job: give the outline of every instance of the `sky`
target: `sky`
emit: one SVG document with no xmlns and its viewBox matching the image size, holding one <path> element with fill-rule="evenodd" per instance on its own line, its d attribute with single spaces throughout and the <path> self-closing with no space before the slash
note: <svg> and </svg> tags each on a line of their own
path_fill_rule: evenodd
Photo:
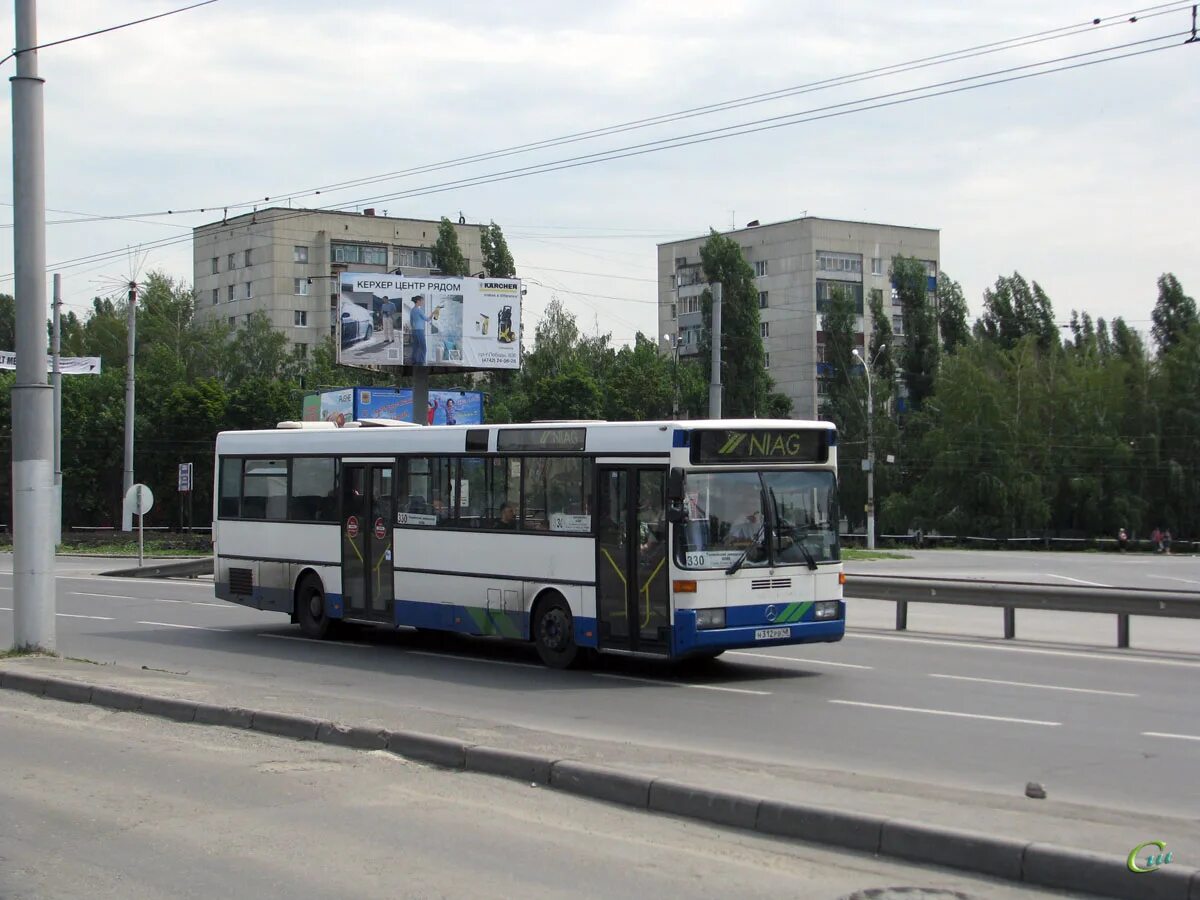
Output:
<svg viewBox="0 0 1200 900">
<path fill-rule="evenodd" d="M 586 4 L 525 0 L 430 5 L 393 0 L 219 0 L 201 8 L 39 51 L 39 71 L 45 80 L 48 271 L 63 274 L 64 300 L 77 313 L 152 269 L 192 282 L 191 228 L 254 204 L 378 210 L 394 216 L 494 221 L 502 226 L 528 289 L 526 328 L 557 295 L 588 333 L 610 333 L 619 345 L 656 332 L 656 245 L 667 240 L 807 215 L 939 228 L 942 270 L 962 284 L 973 319 L 996 276 L 1017 271 L 1046 288 L 1061 323 L 1077 308 L 1148 331 L 1158 275 L 1173 271 L 1193 297 L 1200 291 L 1195 147 L 1200 146 L 1200 43 L 1184 45 L 1192 24 L 1188 3 L 1136 5 L 1136 0 L 976 0 L 972 3 L 778 0 L 619 0 Z M 178 8 L 195 0 L 43 0 L 39 7 L 39 42 L 53 41 Z M 470 186 L 446 183 L 694 134 L 831 107 L 847 113 L 610 161 Z M 804 91 L 733 109 L 338 189 L 328 187 L 804 85 Z M 1142 55 L 920 100 L 921 88 L 1008 70 L 1006 77 L 1142 50 Z M 849 83 L 818 83 L 1034 34 L 1050 39 Z M 0 292 L 12 292 L 11 153 L 0 186 Z M 5 90 L 0 131 L 11 148 L 11 102 Z M 905 102 L 863 111 L 864 101 L 883 95 Z M 12 3 L 1 31 L 13 42 Z"/>
</svg>

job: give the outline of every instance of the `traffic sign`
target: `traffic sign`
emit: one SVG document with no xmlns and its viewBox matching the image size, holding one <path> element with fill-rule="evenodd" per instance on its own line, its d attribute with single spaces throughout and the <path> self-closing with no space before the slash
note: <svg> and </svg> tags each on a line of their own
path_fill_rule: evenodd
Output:
<svg viewBox="0 0 1200 900">
<path fill-rule="evenodd" d="M 139 483 L 131 486 L 125 497 L 125 505 L 131 514 L 143 515 L 149 512 L 153 506 L 154 498 L 152 491 L 148 486 Z"/>
<path fill-rule="evenodd" d="M 178 465 L 178 491 L 182 493 L 192 492 L 193 488 L 193 464 L 190 462 Z"/>
<path fill-rule="evenodd" d="M 376 519 L 374 526 L 374 534 L 376 539 L 383 540 L 386 536 L 386 526 L 382 517 Z"/>
<path fill-rule="evenodd" d="M 347 535 L 352 539 L 356 538 L 359 533 L 359 522 L 357 516 L 351 515 L 347 520 L 346 529 Z"/>
</svg>

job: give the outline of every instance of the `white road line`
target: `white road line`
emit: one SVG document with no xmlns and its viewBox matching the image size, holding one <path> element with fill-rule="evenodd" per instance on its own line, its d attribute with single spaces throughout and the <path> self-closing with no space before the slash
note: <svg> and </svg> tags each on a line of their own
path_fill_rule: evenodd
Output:
<svg viewBox="0 0 1200 900">
<path fill-rule="evenodd" d="M 437 658 L 504 666 L 537 669 L 545 668 L 536 663 L 526 663 L 504 660 L 498 660 L 429 651 L 413 650 L 405 650 L 405 654 Z"/>
<path fill-rule="evenodd" d="M 1060 726 L 1060 722 L 985 715 L 933 709 L 870 703 L 854 701 L 830 699 L 828 703 L 835 704 L 904 712 L 911 712 L 942 716 L 966 718 L 980 720 L 1046 726 Z"/>
<path fill-rule="evenodd" d="M 106 598 L 117 599 L 144 600 L 151 598 L 138 597 L 127 595 L 119 595 L 103 593 L 85 592 L 68 592 L 68 595 Z"/>
<path fill-rule="evenodd" d="M 194 580 L 158 578 L 108 576 L 97 574 L 70 575 L 58 574 L 55 579 L 67 581 L 85 581 L 93 583 L 97 582 L 118 584 L 122 583 L 143 585 L 168 583 L 177 587 L 200 588 L 210 592 L 214 590 L 213 582 L 199 582 Z M 11 577 L 11 573 L 0 573 Z"/>
<path fill-rule="evenodd" d="M 56 616 L 61 617 L 96 620 L 107 621 L 114 621 L 113 617 L 87 615 L 60 613 L 56 613 Z"/>
<path fill-rule="evenodd" d="M 865 670 L 872 670 L 872 666 L 815 659 L 764 654 L 752 652 L 736 651 L 729 651 L 726 655 L 735 656 L 742 656 L 750 658 L 774 660 L 789 662 L 819 665 Z"/>
<path fill-rule="evenodd" d="M 1111 585 L 1076 578 L 1068 576 L 1059 575 L 1047 572 L 1046 577 L 1060 579 L 1090 586 L 1103 587 L 1111 587 Z"/>
<path fill-rule="evenodd" d="M 592 673 L 594 677 L 628 681 L 670 687 L 687 688 L 761 696 L 769 696 L 772 692 L 712 685 L 704 685 L 682 682 L 677 682 L 604 673 Z"/>
<path fill-rule="evenodd" d="M 1181 660 L 1152 658 L 1143 656 L 1104 654 L 1085 651 L 1057 650 L 1029 647 L 1008 646 L 955 640 L 950 634 L 944 639 L 920 638 L 901 635 L 853 633 L 847 632 L 847 638 L 878 640 L 888 640 L 953 648 L 985 649 L 1015 653 L 1024 653 L 1041 655 L 1103 660 L 1107 662 L 1138 663 L 1186 668 L 1200 668 L 1200 663 Z"/>
<path fill-rule="evenodd" d="M 946 679 L 1039 689 L 1134 698 L 1139 697 L 1137 693 L 1121 692 L 1042 684 L 1011 681 L 995 679 L 946 674 L 929 673 L 929 677 L 934 678 Z"/>
<path fill-rule="evenodd" d="M 67 592 L 71 596 L 78 596 L 133 600 L 147 602 L 159 602 L 210 607 L 224 609 L 244 610 L 249 608 L 234 604 L 222 602 L 216 602 L 194 601 L 178 599 L 108 594 L 89 592 Z"/>
<path fill-rule="evenodd" d="M 328 645 L 361 648 L 371 648 L 375 645 L 331 640 L 315 639 L 294 635 L 288 635 L 265 633 L 258 633 L 257 637 L 303 642 L 307 642 L 322 645 Z"/>
<path fill-rule="evenodd" d="M 1200 741 L 1200 735 L 1188 735 L 1167 733 L 1151 732 L 1141 732 L 1142 736 L 1185 740 L 1196 741 Z"/>
<path fill-rule="evenodd" d="M 1191 584 L 1200 585 L 1200 581 L 1190 579 L 1159 575 L 1149 574 L 1145 577 L 1163 580 L 1168 580 Z"/>
<path fill-rule="evenodd" d="M 151 621 L 138 621 L 136 624 L 148 625 L 174 628 L 211 631 L 220 632 L 226 632 L 231 629 L 206 626 L 188 625 Z"/>
</svg>

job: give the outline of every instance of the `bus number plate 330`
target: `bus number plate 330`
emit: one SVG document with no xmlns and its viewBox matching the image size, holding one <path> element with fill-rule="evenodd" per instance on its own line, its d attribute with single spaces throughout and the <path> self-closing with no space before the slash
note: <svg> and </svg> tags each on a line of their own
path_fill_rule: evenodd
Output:
<svg viewBox="0 0 1200 900">
<path fill-rule="evenodd" d="M 763 640 L 786 639 L 791 637 L 791 628 L 781 627 L 779 628 L 773 628 L 757 629 L 755 632 L 755 640 Z"/>
</svg>

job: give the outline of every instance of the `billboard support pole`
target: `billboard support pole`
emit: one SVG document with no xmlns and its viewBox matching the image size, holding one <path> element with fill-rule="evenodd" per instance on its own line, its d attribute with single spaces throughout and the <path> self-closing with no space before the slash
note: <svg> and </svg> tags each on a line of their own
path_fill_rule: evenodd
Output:
<svg viewBox="0 0 1200 900">
<path fill-rule="evenodd" d="M 55 493 L 53 530 L 55 547 L 62 543 L 62 483 L 61 438 L 62 433 L 61 418 L 62 396 L 61 347 L 61 275 L 56 272 L 53 276 L 52 348 L 53 422 L 54 448 L 54 487 Z"/>
<path fill-rule="evenodd" d="M 413 418 L 414 424 L 425 425 L 429 423 L 427 417 L 429 390 L 429 368 L 425 366 L 414 366 L 413 371 L 412 402 Z"/>
</svg>

